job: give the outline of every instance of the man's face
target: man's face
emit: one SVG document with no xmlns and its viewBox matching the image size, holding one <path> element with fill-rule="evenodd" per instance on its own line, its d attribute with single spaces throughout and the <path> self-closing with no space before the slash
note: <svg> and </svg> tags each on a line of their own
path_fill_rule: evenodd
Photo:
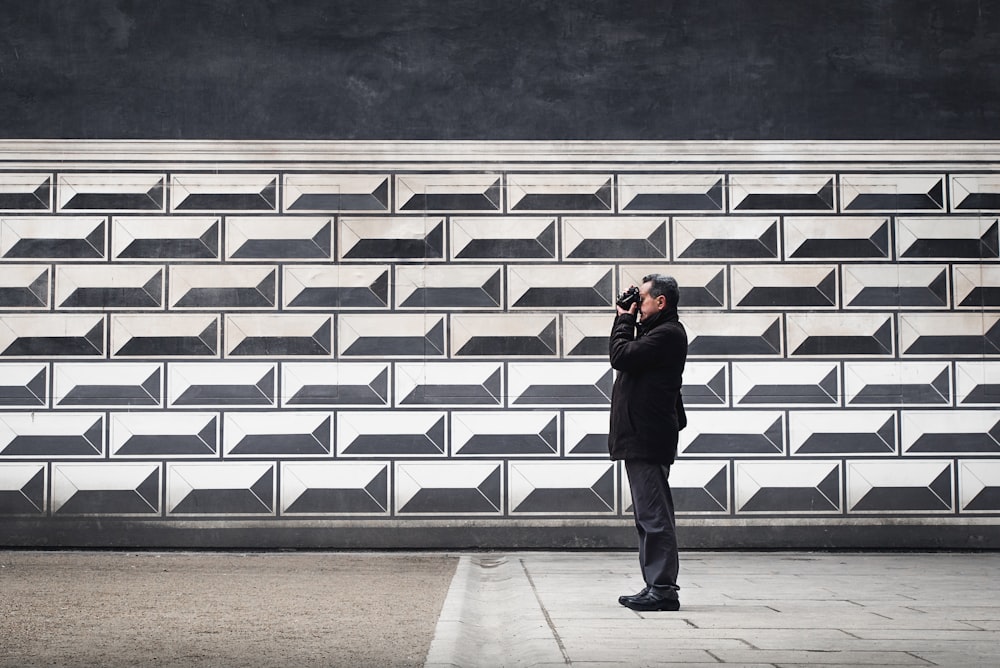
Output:
<svg viewBox="0 0 1000 668">
<path fill-rule="evenodd" d="M 641 316 L 641 320 L 646 320 L 665 308 L 667 299 L 663 296 L 653 297 L 648 293 L 652 285 L 651 282 L 646 282 L 640 288 L 640 300 L 639 309 Z"/>
</svg>

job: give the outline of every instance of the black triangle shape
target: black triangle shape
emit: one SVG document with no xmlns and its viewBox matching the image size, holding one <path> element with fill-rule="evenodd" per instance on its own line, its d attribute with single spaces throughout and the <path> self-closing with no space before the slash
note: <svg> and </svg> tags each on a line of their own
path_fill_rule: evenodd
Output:
<svg viewBox="0 0 1000 668">
<path fill-rule="evenodd" d="M 485 380 L 482 386 L 490 395 L 499 400 L 501 396 L 501 370 L 498 369 Z"/>
<path fill-rule="evenodd" d="M 723 207 L 723 194 L 724 192 L 723 179 L 720 178 L 714 186 L 713 186 L 705 193 L 709 200 L 717 206 L 720 211 Z"/>
<path fill-rule="evenodd" d="M 820 381 L 819 386 L 823 391 L 835 400 L 838 398 L 838 379 L 837 370 L 835 367 L 827 376 Z"/>
<path fill-rule="evenodd" d="M 601 391 L 604 395 L 610 399 L 612 392 L 614 380 L 613 370 L 609 369 L 595 384 L 596 388 Z"/>
<path fill-rule="evenodd" d="M 719 273 L 706 284 L 705 288 L 717 302 L 719 306 L 724 305 L 725 275 L 725 269 L 720 269 Z"/>
<path fill-rule="evenodd" d="M 380 183 L 380 184 L 371 194 L 382 206 L 383 209 L 388 209 L 389 197 L 389 179 L 387 178 Z"/>
<path fill-rule="evenodd" d="M 155 204 L 158 209 L 164 209 L 164 198 L 165 186 L 164 179 L 161 178 L 146 194 Z"/>
<path fill-rule="evenodd" d="M 97 351 L 103 353 L 104 331 L 104 320 L 102 317 L 98 322 L 84 337 Z"/>
<path fill-rule="evenodd" d="M 836 304 L 836 270 L 833 270 L 816 286 L 819 291 L 830 302 L 831 306 Z"/>
<path fill-rule="evenodd" d="M 383 467 L 380 471 L 363 489 L 382 505 L 382 500 L 387 498 L 388 484 L 388 467 Z"/>
<path fill-rule="evenodd" d="M 277 183 L 276 179 L 270 182 L 260 193 L 260 195 L 272 209 L 276 208 L 277 194 Z"/>
<path fill-rule="evenodd" d="M 425 257 L 432 258 L 438 258 L 443 256 L 443 221 L 439 221 L 437 225 L 425 236 L 424 240 L 425 246 Z"/>
<path fill-rule="evenodd" d="M 985 250 L 981 255 L 985 258 L 993 259 L 1000 255 L 1000 226 L 998 226 L 998 220 L 995 220 L 993 224 L 981 238 L 981 243 Z"/>
<path fill-rule="evenodd" d="M 887 218 L 869 239 L 882 253 L 883 255 L 888 256 L 889 252 L 889 222 Z"/>
<path fill-rule="evenodd" d="M 368 386 L 382 399 L 386 399 L 388 395 L 388 367 L 385 367 Z"/>
<path fill-rule="evenodd" d="M 936 296 L 942 305 L 947 305 L 948 296 L 947 293 L 947 276 L 946 271 L 943 270 L 928 286 L 929 290 Z"/>
<path fill-rule="evenodd" d="M 769 252 L 772 256 L 777 257 L 778 251 L 778 224 L 775 220 L 770 227 L 762 233 L 758 240 Z"/>
<path fill-rule="evenodd" d="M 613 284 L 613 271 L 608 271 L 594 286 L 594 290 L 599 293 L 609 306 L 612 304 Z"/>
<path fill-rule="evenodd" d="M 38 300 L 40 306 L 47 306 L 48 300 L 48 269 L 46 268 L 28 287 L 28 289 Z"/>
<path fill-rule="evenodd" d="M 775 421 L 763 434 L 777 449 L 779 452 L 783 450 L 783 421 L 779 416 Z"/>
<path fill-rule="evenodd" d="M 96 452 L 100 453 L 102 449 L 103 432 L 104 430 L 103 419 L 98 418 L 92 426 L 81 436 L 93 447 Z"/>
<path fill-rule="evenodd" d="M 539 432 L 539 436 L 551 447 L 553 452 L 557 454 L 558 452 L 558 419 L 554 416 L 544 428 Z"/>
<path fill-rule="evenodd" d="M 212 255 L 216 257 L 218 256 L 219 242 L 219 221 L 217 218 L 213 223 L 198 239 L 211 251 Z"/>
<path fill-rule="evenodd" d="M 332 221 L 328 220 L 314 236 L 311 240 L 318 246 L 326 257 L 330 257 L 332 249 Z"/>
<path fill-rule="evenodd" d="M 893 348 L 892 335 L 892 319 L 890 318 L 885 321 L 873 335 L 873 337 L 877 343 L 881 346 L 886 353 L 891 353 Z"/>
<path fill-rule="evenodd" d="M 312 335 L 313 340 L 320 345 L 323 350 L 328 353 L 332 352 L 332 319 L 328 317 L 324 321 L 322 325 Z"/>
<path fill-rule="evenodd" d="M 444 336 L 444 323 L 443 319 L 439 319 L 435 325 L 429 330 L 425 336 L 425 341 L 439 353 L 445 353 Z"/>
<path fill-rule="evenodd" d="M 552 353 L 556 353 L 557 343 L 557 334 L 556 319 L 552 318 L 543 330 L 539 333 L 538 337 Z"/>
<path fill-rule="evenodd" d="M 499 465 L 477 487 L 477 490 L 482 493 L 497 510 L 501 510 L 501 494 L 500 485 L 501 473 Z"/>
<path fill-rule="evenodd" d="M 939 179 L 933 187 L 929 190 L 927 194 L 934 203 L 941 207 L 944 205 L 943 190 L 943 180 Z"/>
<path fill-rule="evenodd" d="M 44 478 L 45 468 L 43 465 L 39 470 L 19 491 L 41 512 L 44 508 L 44 501 L 45 483 Z"/>
<path fill-rule="evenodd" d="M 273 270 L 256 286 L 256 290 L 262 294 L 270 305 L 274 305 L 275 301 L 276 287 L 276 271 Z"/>
<path fill-rule="evenodd" d="M 610 210 L 612 207 L 612 194 L 613 190 L 612 179 L 609 179 L 603 186 L 596 191 L 595 196 Z"/>
<path fill-rule="evenodd" d="M 217 352 L 216 345 L 217 347 L 218 331 L 218 321 L 213 319 L 209 326 L 199 334 L 198 338 L 210 349 L 213 354 Z"/>
<path fill-rule="evenodd" d="M 891 414 L 886 422 L 876 433 L 890 448 L 894 450 L 895 438 L 895 416 Z"/>
<path fill-rule="evenodd" d="M 839 467 L 834 467 L 826 477 L 817 485 L 816 489 L 827 498 L 830 499 L 833 509 L 839 509 L 840 503 L 840 484 L 839 486 L 840 471 Z"/>
<path fill-rule="evenodd" d="M 273 482 L 274 473 L 273 468 L 269 467 L 266 472 L 262 475 L 260 479 L 251 486 L 250 491 L 261 500 L 266 508 L 270 511 L 273 505 L 273 491 L 274 487 Z"/>
<path fill-rule="evenodd" d="M 501 272 L 499 269 L 481 286 L 483 290 L 497 306 L 500 306 L 502 301 L 501 292 Z"/>
<path fill-rule="evenodd" d="M 947 401 L 950 396 L 950 385 L 948 368 L 947 367 L 932 381 L 931 385 L 934 389 L 937 392 Z"/>
<path fill-rule="evenodd" d="M 328 416 L 322 422 L 311 434 L 322 446 L 326 452 L 331 452 L 331 429 L 330 427 L 332 418 Z"/>
<path fill-rule="evenodd" d="M 160 394 L 160 386 L 161 382 L 160 378 L 161 374 L 160 368 L 157 368 L 141 385 L 142 389 L 159 402 Z"/>
<path fill-rule="evenodd" d="M 150 474 L 134 491 L 154 510 L 159 510 L 159 469 L 155 468 Z"/>
<path fill-rule="evenodd" d="M 103 221 L 98 224 L 92 232 L 85 237 L 85 241 L 95 249 L 99 255 L 104 255 L 105 249 L 105 222 Z"/>
<path fill-rule="evenodd" d="M 717 373 L 707 384 L 707 387 L 720 398 L 725 396 L 726 385 L 725 380 L 725 367 L 722 367 Z"/>
<path fill-rule="evenodd" d="M 274 371 L 273 366 L 255 385 L 269 401 L 274 401 Z"/>
<path fill-rule="evenodd" d="M 666 223 L 665 221 L 655 229 L 647 239 L 647 240 L 657 251 L 661 256 L 666 257 L 667 252 L 666 243 L 667 234 L 666 233 Z"/>
<path fill-rule="evenodd" d="M 950 507 L 951 503 L 951 467 L 946 467 L 927 487 L 940 498 L 946 507 Z"/>
<path fill-rule="evenodd" d="M 703 488 L 720 506 L 721 509 L 725 509 L 728 501 L 728 477 L 726 467 L 722 467 L 719 471 Z"/>
<path fill-rule="evenodd" d="M 217 431 L 216 422 L 217 418 L 213 416 L 202 430 L 198 432 L 197 436 L 213 450 L 215 449 Z"/>
<path fill-rule="evenodd" d="M 776 319 L 761 335 L 760 338 L 772 348 L 776 352 L 781 352 L 780 323 L 780 319 Z"/>
<path fill-rule="evenodd" d="M 607 505 L 609 509 L 614 509 L 615 505 L 614 492 L 614 468 L 610 467 L 590 488 Z"/>
<path fill-rule="evenodd" d="M 443 415 L 430 429 L 425 432 L 425 434 L 432 443 L 443 453 L 445 452 L 445 418 Z"/>
<path fill-rule="evenodd" d="M 28 391 L 33 395 L 38 398 L 40 402 L 44 403 L 47 384 L 46 373 L 46 367 L 43 367 L 34 378 L 31 379 L 25 386 Z"/>
<path fill-rule="evenodd" d="M 369 287 L 373 294 L 380 300 L 382 304 L 387 305 L 389 301 L 388 297 L 389 289 L 389 275 L 387 270 L 380 275 Z"/>
<path fill-rule="evenodd" d="M 51 177 L 48 177 L 39 187 L 34 190 L 32 194 L 43 204 L 46 209 L 50 208 L 51 190 Z"/>
<path fill-rule="evenodd" d="M 157 306 L 162 305 L 163 269 L 157 271 L 151 279 L 144 284 L 142 289 L 153 299 L 154 299 Z"/>
<path fill-rule="evenodd" d="M 498 178 L 483 194 L 485 198 L 493 204 L 495 208 L 499 209 L 501 205 L 501 195 L 502 191 L 500 178 Z"/>
<path fill-rule="evenodd" d="M 556 227 L 554 219 L 542 232 L 535 240 L 547 251 L 554 257 L 556 244 Z"/>
<path fill-rule="evenodd" d="M 820 199 L 826 204 L 829 209 L 834 210 L 834 184 L 833 179 L 830 179 L 820 190 L 817 194 Z"/>
</svg>

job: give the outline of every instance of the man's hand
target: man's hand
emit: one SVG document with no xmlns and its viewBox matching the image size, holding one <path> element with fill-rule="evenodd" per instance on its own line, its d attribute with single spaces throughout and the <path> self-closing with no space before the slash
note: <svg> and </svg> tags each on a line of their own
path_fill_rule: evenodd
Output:
<svg viewBox="0 0 1000 668">
<path fill-rule="evenodd" d="M 626 313 L 635 314 L 638 308 L 638 302 L 633 303 L 627 311 L 616 305 L 617 315 L 621 315 Z"/>
</svg>

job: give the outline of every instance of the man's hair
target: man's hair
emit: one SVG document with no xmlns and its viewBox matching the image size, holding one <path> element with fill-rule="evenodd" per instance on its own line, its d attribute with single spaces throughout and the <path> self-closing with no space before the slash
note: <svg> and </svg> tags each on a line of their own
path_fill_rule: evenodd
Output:
<svg viewBox="0 0 1000 668">
<path fill-rule="evenodd" d="M 661 274 L 651 274 L 643 277 L 642 281 L 644 284 L 648 282 L 651 283 L 649 293 L 651 297 L 665 296 L 668 306 L 676 307 L 679 302 L 679 288 L 677 282 L 673 277 Z"/>
</svg>

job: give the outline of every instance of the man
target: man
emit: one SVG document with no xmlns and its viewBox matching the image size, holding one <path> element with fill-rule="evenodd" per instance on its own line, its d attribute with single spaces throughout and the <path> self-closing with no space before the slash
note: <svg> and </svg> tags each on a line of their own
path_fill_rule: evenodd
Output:
<svg viewBox="0 0 1000 668">
<path fill-rule="evenodd" d="M 639 290 L 639 301 L 625 310 L 619 305 L 610 338 L 610 361 L 617 374 L 612 393 L 609 438 L 610 457 L 614 460 L 623 460 L 631 489 L 641 571 L 646 585 L 638 594 L 621 596 L 619 603 L 635 611 L 679 610 L 677 578 L 679 567 L 673 501 L 667 477 L 676 455 L 679 431 L 686 424 L 680 394 L 688 344 L 686 332 L 678 317 L 679 288 L 675 279 L 661 274 L 646 275 Z"/>
</svg>

